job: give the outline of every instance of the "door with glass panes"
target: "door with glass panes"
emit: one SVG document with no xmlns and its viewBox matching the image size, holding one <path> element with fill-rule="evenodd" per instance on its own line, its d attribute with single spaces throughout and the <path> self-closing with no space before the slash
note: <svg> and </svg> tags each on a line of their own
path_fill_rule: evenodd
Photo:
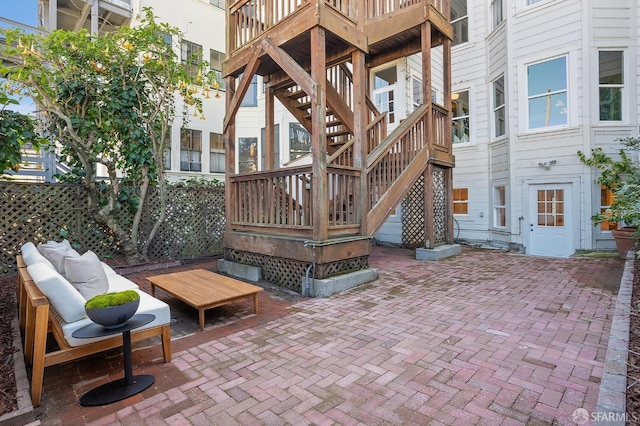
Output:
<svg viewBox="0 0 640 426">
<path fill-rule="evenodd" d="M 547 184 L 545 185 L 531 185 L 529 194 L 530 200 L 529 233 L 529 243 L 527 249 L 527 254 L 556 257 L 568 257 L 575 252 L 571 222 L 572 218 L 572 203 L 571 184 Z"/>
</svg>

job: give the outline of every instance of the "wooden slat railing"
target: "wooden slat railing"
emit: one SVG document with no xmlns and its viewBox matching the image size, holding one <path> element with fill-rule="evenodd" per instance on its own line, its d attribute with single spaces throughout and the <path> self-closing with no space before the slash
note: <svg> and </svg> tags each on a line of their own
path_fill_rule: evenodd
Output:
<svg viewBox="0 0 640 426">
<path fill-rule="evenodd" d="M 433 116 L 432 139 L 434 148 L 441 151 L 447 152 L 451 152 L 452 147 L 452 142 L 447 132 L 447 127 L 450 122 L 448 119 L 448 111 L 443 107 L 433 103 Z"/>
<path fill-rule="evenodd" d="M 246 45 L 285 19 L 304 7 L 313 5 L 322 1 L 345 17 L 355 22 L 360 13 L 357 9 L 358 2 L 354 0 L 239 0 L 229 6 L 229 26 L 231 33 L 231 49 L 234 50 Z M 449 17 L 449 0 L 365 0 L 364 6 L 367 19 L 373 19 L 422 3 L 427 3 L 435 7 L 445 18 Z"/>
<path fill-rule="evenodd" d="M 382 144 L 378 145 L 367 157 L 367 173 L 369 185 L 369 209 L 371 209 L 390 188 L 416 155 L 428 142 L 426 135 L 427 105 L 423 104 L 395 129 L 389 135 Z"/>
<path fill-rule="evenodd" d="M 231 218 L 232 226 L 248 225 L 253 226 L 267 226 L 275 228 L 311 228 L 313 221 L 313 200 L 311 196 L 311 166 L 301 166 L 264 172 L 230 176 L 229 189 L 236 204 L 232 210 L 235 216 Z"/>
<path fill-rule="evenodd" d="M 235 202 L 231 224 L 233 229 L 268 229 L 270 233 L 309 235 L 313 232 L 315 203 L 311 195 L 313 192 L 311 166 L 301 166 L 262 172 L 231 176 L 228 188 Z M 351 167 L 332 165 L 327 168 L 328 184 L 329 228 L 342 228 L 346 227 L 357 228 L 359 220 L 357 204 L 352 201 L 356 193 L 356 185 L 361 172 Z"/>
</svg>

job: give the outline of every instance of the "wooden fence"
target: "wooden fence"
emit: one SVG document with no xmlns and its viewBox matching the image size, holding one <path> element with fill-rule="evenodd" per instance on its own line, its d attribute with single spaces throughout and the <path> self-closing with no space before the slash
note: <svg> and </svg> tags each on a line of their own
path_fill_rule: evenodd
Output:
<svg viewBox="0 0 640 426">
<path fill-rule="evenodd" d="M 0 277 L 16 273 L 15 258 L 26 241 L 37 243 L 53 240 L 59 241 L 66 238 L 81 252 L 92 250 L 102 259 L 119 256 L 120 244 L 109 230 L 92 221 L 86 210 L 86 192 L 81 185 L 13 182 L 0 182 Z M 224 208 L 224 187 L 197 186 L 193 187 L 168 187 L 167 217 L 149 250 L 149 259 L 195 259 L 222 253 L 222 237 L 225 225 Z M 141 225 L 142 235 L 148 234 L 159 208 L 158 198 L 152 193 Z M 132 217 L 122 217 L 122 223 L 131 223 Z"/>
</svg>

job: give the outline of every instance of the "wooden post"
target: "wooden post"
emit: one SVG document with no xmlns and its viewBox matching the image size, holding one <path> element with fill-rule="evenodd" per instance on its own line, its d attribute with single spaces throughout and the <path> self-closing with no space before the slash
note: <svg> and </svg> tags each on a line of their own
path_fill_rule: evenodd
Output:
<svg viewBox="0 0 640 426">
<path fill-rule="evenodd" d="M 451 81 L 451 47 L 452 43 L 451 40 L 445 39 L 443 43 L 443 76 L 444 98 L 444 107 L 449 111 L 448 116 L 448 125 L 445 126 L 445 142 L 447 145 L 449 155 L 452 154 L 452 121 L 451 102 L 452 98 Z"/>
<path fill-rule="evenodd" d="M 274 104 L 274 89 L 271 87 L 267 87 L 265 95 L 265 170 L 271 170 L 277 168 L 275 156 L 275 131 L 274 133 L 275 126 L 274 119 L 275 121 Z"/>
<path fill-rule="evenodd" d="M 226 232 L 231 232 L 231 223 L 236 216 L 234 210 L 236 206 L 236 198 L 234 188 L 230 180 L 231 175 L 235 174 L 235 113 L 230 118 L 228 124 L 224 130 L 225 156 L 225 180 L 226 184 L 225 209 L 225 228 Z M 235 92 L 235 85 L 236 79 L 230 76 L 226 78 L 226 107 L 229 108 L 233 100 Z"/>
<path fill-rule="evenodd" d="M 432 90 L 432 81 L 431 46 L 432 42 L 431 31 L 431 22 L 427 21 L 422 24 L 421 32 L 422 74 L 422 90 L 423 104 L 428 106 L 425 123 L 424 133 L 423 137 L 428 138 L 425 144 L 429 146 L 430 153 L 434 145 L 434 128 L 433 117 L 432 98 L 431 94 Z"/>
<path fill-rule="evenodd" d="M 430 162 L 423 173 L 424 183 L 424 224 L 425 244 L 425 248 L 430 249 L 434 247 L 434 202 L 433 179 L 433 166 Z"/>
<path fill-rule="evenodd" d="M 327 165 L 326 126 L 326 56 L 325 31 L 321 28 L 315 27 L 310 31 L 311 39 L 311 78 L 315 84 L 317 100 L 312 105 L 311 117 L 312 127 L 311 137 L 312 161 L 312 179 L 314 208 L 313 217 L 313 238 L 317 241 L 327 240 L 328 234 L 328 188 Z"/>
<path fill-rule="evenodd" d="M 366 104 L 367 85 L 367 72 L 364 53 L 356 49 L 352 54 L 353 78 L 353 114 L 354 120 L 353 127 L 354 137 L 353 154 L 354 166 L 360 170 L 360 178 L 356 181 L 354 198 L 353 202 L 357 204 L 356 209 L 356 217 L 360 224 L 360 235 L 364 236 L 368 234 L 367 222 L 368 208 L 368 197 L 367 168 L 366 163 L 368 142 L 367 137 L 367 128 L 368 112 Z"/>
</svg>

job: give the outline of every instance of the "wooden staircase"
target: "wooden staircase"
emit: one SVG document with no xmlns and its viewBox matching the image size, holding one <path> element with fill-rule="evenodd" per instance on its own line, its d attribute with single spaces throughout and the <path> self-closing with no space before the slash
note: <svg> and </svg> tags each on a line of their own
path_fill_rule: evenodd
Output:
<svg viewBox="0 0 640 426">
<path fill-rule="evenodd" d="M 316 279 L 366 267 L 371 239 L 418 179 L 424 178 L 424 224 L 426 245 L 452 242 L 451 171 L 453 164 L 450 110 L 450 62 L 452 30 L 449 20 L 449 0 L 237 0 L 228 9 L 228 58 L 222 69 L 226 80 L 227 112 L 224 121 L 227 192 L 226 207 L 225 256 L 227 260 L 261 265 L 265 271 L 285 263 L 291 276 L 313 264 Z M 373 68 L 417 52 L 422 52 L 423 98 L 425 102 L 391 132 L 387 132 L 387 115 L 378 111 L 367 94 L 369 72 Z M 265 170 L 247 174 L 235 174 L 236 137 L 235 116 L 255 74 L 263 76 L 265 84 Z M 276 98 L 311 135 L 311 164 L 281 167 L 273 160 L 275 141 L 273 134 Z M 441 73 L 444 105 L 437 105 L 431 101 L 432 67 L 431 49 L 441 45 Z M 437 209 L 442 215 L 435 224 L 433 215 Z M 433 238 L 436 226 L 441 237 Z"/>
</svg>

